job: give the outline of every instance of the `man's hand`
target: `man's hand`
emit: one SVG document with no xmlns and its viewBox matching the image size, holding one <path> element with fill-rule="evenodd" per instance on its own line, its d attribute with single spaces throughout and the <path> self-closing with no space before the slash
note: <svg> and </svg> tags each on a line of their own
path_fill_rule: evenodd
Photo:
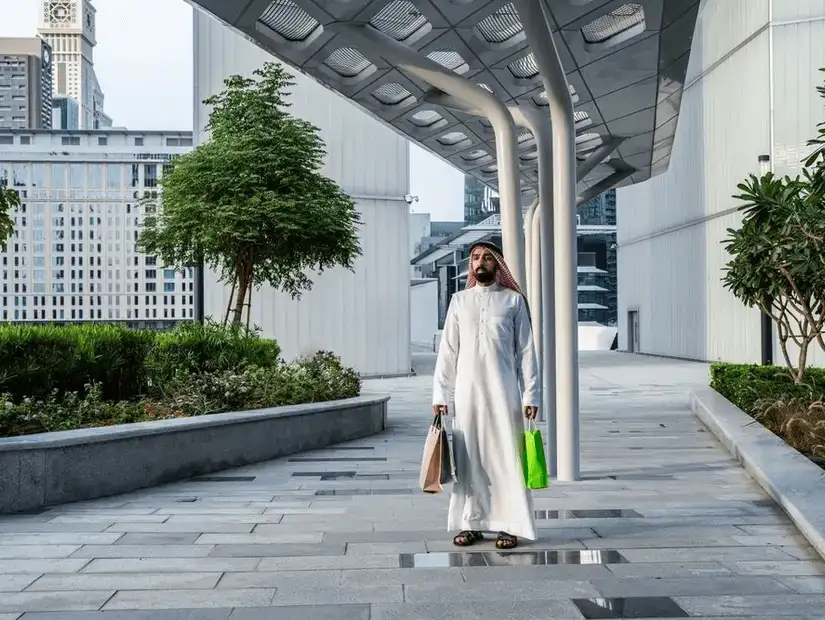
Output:
<svg viewBox="0 0 825 620">
<path fill-rule="evenodd" d="M 537 415 L 537 407 L 533 406 L 526 406 L 525 409 L 525 415 L 527 419 L 535 419 Z"/>
<path fill-rule="evenodd" d="M 432 407 L 434 415 L 439 415 L 439 413 L 444 416 L 448 415 L 448 407 L 445 405 L 433 405 L 433 407 Z"/>
</svg>

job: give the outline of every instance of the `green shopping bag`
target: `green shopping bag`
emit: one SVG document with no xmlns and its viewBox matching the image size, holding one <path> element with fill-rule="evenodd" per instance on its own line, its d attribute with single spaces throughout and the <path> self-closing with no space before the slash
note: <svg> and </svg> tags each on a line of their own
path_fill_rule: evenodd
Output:
<svg viewBox="0 0 825 620">
<path fill-rule="evenodd" d="M 522 461 L 526 486 L 529 489 L 543 489 L 548 487 L 548 478 L 543 441 L 534 419 L 530 419 L 522 440 Z"/>
</svg>

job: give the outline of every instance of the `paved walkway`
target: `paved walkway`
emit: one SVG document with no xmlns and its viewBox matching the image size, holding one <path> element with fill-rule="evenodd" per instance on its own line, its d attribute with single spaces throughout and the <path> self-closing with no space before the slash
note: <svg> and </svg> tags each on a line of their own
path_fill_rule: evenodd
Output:
<svg viewBox="0 0 825 620">
<path fill-rule="evenodd" d="M 0 618 L 193 620 L 274 618 L 294 620 L 525 619 L 726 617 L 795 620 L 825 618 L 825 567 L 796 533 L 793 526 L 690 414 L 685 396 L 690 385 L 705 382 L 705 366 L 611 353 L 586 355 L 582 359 L 582 457 L 585 481 L 555 485 L 535 495 L 542 540 L 511 553 L 498 553 L 489 541 L 472 549 L 475 553 L 457 553 L 445 531 L 446 496 L 423 496 L 416 487 L 423 437 L 427 426 L 430 377 L 368 382 L 368 392 L 392 392 L 391 431 L 373 438 L 191 481 L 97 501 L 64 506 L 41 514 L 0 517 Z"/>
</svg>

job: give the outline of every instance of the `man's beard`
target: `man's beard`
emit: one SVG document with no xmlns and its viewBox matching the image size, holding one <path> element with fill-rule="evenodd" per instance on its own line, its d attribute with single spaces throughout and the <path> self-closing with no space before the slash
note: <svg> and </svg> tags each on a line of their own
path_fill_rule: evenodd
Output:
<svg viewBox="0 0 825 620">
<path fill-rule="evenodd" d="M 476 270 L 476 279 L 479 283 L 484 285 L 492 283 L 495 279 L 495 271 L 489 271 L 482 267 L 481 267 Z"/>
</svg>

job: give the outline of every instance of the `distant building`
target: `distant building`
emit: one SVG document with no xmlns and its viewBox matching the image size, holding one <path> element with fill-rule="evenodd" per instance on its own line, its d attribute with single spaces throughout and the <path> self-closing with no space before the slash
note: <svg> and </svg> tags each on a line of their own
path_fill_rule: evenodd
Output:
<svg viewBox="0 0 825 620">
<path fill-rule="evenodd" d="M 50 46 L 43 39 L 35 38 L 0 38 L 0 128 L 27 129 L 50 129 L 52 124 L 52 54 Z"/>
<path fill-rule="evenodd" d="M 192 150 L 192 132 L 164 132 L 0 130 L 0 184 L 18 190 L 22 202 L 12 215 L 15 229 L 12 237 L 0 251 L 1 272 L 0 320 L 23 323 L 44 322 L 63 324 L 95 321 L 122 323 L 135 328 L 169 329 L 181 321 L 194 319 L 194 280 L 191 268 L 182 273 L 158 264 L 158 257 L 141 254 L 135 246 L 144 218 L 154 207 L 140 205 L 142 198 L 157 197 L 159 179 L 170 159 Z"/>
<path fill-rule="evenodd" d="M 499 213 L 499 198 L 495 196 L 493 190 L 479 180 L 469 175 L 465 175 L 464 184 L 464 224 L 469 225 L 478 223 L 487 218 L 491 215 Z"/>
<path fill-rule="evenodd" d="M 104 96 L 94 70 L 94 48 L 96 44 L 96 10 L 90 0 L 41 0 L 38 32 L 51 46 L 53 53 L 52 73 L 53 97 L 64 96 L 77 100 L 79 107 L 79 129 L 93 129 L 111 126 L 111 121 L 104 113 Z"/>
<path fill-rule="evenodd" d="M 78 130 L 80 121 L 79 106 L 76 100 L 69 97 L 60 96 L 53 99 L 52 108 L 52 128 L 58 130 Z"/>
</svg>

